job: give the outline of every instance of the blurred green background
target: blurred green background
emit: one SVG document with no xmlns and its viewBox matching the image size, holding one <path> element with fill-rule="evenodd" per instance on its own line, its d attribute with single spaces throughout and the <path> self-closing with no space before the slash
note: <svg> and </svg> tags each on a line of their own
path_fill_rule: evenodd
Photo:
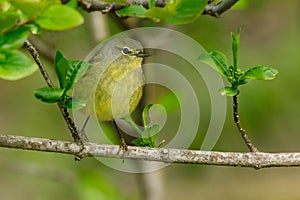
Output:
<svg viewBox="0 0 300 200">
<path fill-rule="evenodd" d="M 108 168 L 93 158 L 87 158 L 79 162 L 75 162 L 72 156 L 0 148 L 0 189 L 1 199 L 114 199 L 144 199 L 148 194 L 154 199 L 208 199 L 212 200 L 223 199 L 236 199 L 295 200 L 300 198 L 300 192 L 298 188 L 300 181 L 300 168 L 278 168 L 257 170 L 242 168 L 173 164 L 159 171 L 145 175 L 124 173 Z M 287 152 L 300 151 L 300 123 L 298 123 L 300 116 L 300 96 L 298 92 L 300 68 L 300 38 L 300 2 L 296 0 L 285 1 L 277 0 L 253 0 L 248 2 L 247 8 L 231 10 L 222 15 L 219 20 L 206 15 L 191 24 L 174 26 L 166 25 L 172 29 L 177 30 L 195 39 L 206 49 L 217 49 L 231 56 L 231 47 L 230 32 L 242 28 L 241 38 L 240 65 L 243 69 L 258 64 L 270 66 L 279 69 L 280 73 L 275 80 L 262 82 L 256 81 L 246 86 L 242 86 L 240 98 L 240 116 L 243 124 L 253 142 L 261 151 L 272 152 Z M 33 76 L 14 82 L 0 80 L 0 87 L 2 94 L 0 100 L 0 121 L 1 133 L 66 140 L 72 140 L 57 106 L 40 103 L 33 95 L 33 90 L 45 85 L 44 81 L 37 71 Z M 53 78 L 54 73 L 50 59 L 56 48 L 63 52 L 68 59 L 83 59 L 92 48 L 102 39 L 122 31 L 124 27 L 161 26 L 166 24 L 156 24 L 143 20 L 128 19 L 125 26 L 112 16 L 96 14 L 85 14 L 86 22 L 84 26 L 60 33 L 44 32 L 42 38 L 31 38 L 45 57 L 42 59 Z M 227 118 L 221 137 L 213 150 L 224 151 L 248 151 L 233 123 L 232 116 L 231 99 L 228 98 Z M 194 141 L 193 146 L 197 147 L 198 142 Z"/>
</svg>

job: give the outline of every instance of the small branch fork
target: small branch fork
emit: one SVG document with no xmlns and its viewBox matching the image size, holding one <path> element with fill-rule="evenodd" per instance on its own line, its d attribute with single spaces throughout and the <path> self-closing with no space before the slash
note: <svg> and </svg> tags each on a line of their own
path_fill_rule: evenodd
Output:
<svg viewBox="0 0 300 200">
<path fill-rule="evenodd" d="M 25 42 L 25 46 L 27 50 L 28 50 L 38 66 L 40 71 L 48 86 L 52 88 L 54 87 L 54 85 L 49 76 L 46 70 L 40 60 L 39 57 L 38 51 L 35 48 L 27 39 Z M 58 103 L 58 106 L 66 122 L 74 140 L 76 143 L 80 143 L 83 149 L 84 146 L 79 134 L 78 130 L 75 125 L 72 119 L 71 119 L 68 111 L 62 104 Z M 79 159 L 79 156 L 78 158 L 75 159 Z"/>
<path fill-rule="evenodd" d="M 89 142 L 85 143 L 85 147 L 82 151 L 80 144 L 74 142 L 54 140 L 39 138 L 33 138 L 21 136 L 16 136 L 0 134 L 0 147 L 47 152 L 63 153 L 64 154 L 77 155 L 81 153 L 82 158 L 87 157 L 102 157 L 124 159 L 130 159 L 152 161 L 168 163 L 175 163 L 198 164 L 222 166 L 245 167 L 257 169 L 273 167 L 291 167 L 300 166 L 300 152 L 292 153 L 269 153 L 257 152 L 255 153 L 223 152 L 191 150 L 177 149 L 155 148 L 135 147 L 129 146 L 125 154 L 123 150 L 120 151 L 119 145 L 110 145 L 93 143 Z"/>
<path fill-rule="evenodd" d="M 233 107 L 234 121 L 246 145 L 247 145 L 251 152 L 255 153 L 259 152 L 256 148 L 251 142 L 251 141 L 247 135 L 245 130 L 241 127 L 240 122 L 238 110 L 238 94 L 240 93 L 237 93 L 237 94 L 233 96 Z"/>
<path fill-rule="evenodd" d="M 78 3 L 81 8 L 89 12 L 94 11 L 100 11 L 104 13 L 113 12 L 117 11 L 126 7 L 130 5 L 141 5 L 147 8 L 149 3 L 149 0 L 126 0 L 127 4 L 117 3 L 112 3 L 106 2 L 102 0 L 78 0 Z M 210 15 L 214 17 L 220 17 L 220 15 L 231 8 L 238 0 L 223 0 L 219 3 L 215 4 L 213 0 L 210 0 L 205 8 L 205 9 L 202 14 L 205 15 Z M 167 4 L 168 0 L 155 0 L 155 4 L 159 7 L 163 7 Z M 62 0 L 63 2 L 66 0 Z"/>
</svg>

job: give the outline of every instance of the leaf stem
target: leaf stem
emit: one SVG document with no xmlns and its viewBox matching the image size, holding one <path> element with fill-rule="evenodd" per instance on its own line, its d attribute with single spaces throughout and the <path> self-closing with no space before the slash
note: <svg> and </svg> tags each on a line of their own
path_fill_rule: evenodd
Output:
<svg viewBox="0 0 300 200">
<path fill-rule="evenodd" d="M 33 58 L 38 66 L 40 71 L 48 86 L 52 88 L 54 87 L 54 85 L 49 76 L 46 70 L 41 62 L 39 58 L 39 54 L 38 52 L 32 44 L 27 40 L 25 42 L 25 46 L 30 53 Z M 80 143 L 82 146 L 83 148 L 83 143 L 82 139 L 81 139 L 77 128 L 75 124 L 71 118 L 70 119 L 70 115 L 68 111 L 61 103 L 57 103 L 59 108 L 70 131 L 75 142 Z"/>
<path fill-rule="evenodd" d="M 254 153 L 259 152 L 257 148 L 251 143 L 251 141 L 246 133 L 246 131 L 241 127 L 240 122 L 238 110 L 238 98 L 239 90 L 237 94 L 233 96 L 233 107 L 234 121 L 243 139 L 245 143 L 248 147 L 250 150 L 250 151 Z"/>
</svg>

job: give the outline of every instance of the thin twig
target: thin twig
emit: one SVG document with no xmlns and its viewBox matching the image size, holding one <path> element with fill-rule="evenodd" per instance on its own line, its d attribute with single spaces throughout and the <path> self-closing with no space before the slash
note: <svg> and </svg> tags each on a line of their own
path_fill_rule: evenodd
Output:
<svg viewBox="0 0 300 200">
<path fill-rule="evenodd" d="M 38 66 L 41 73 L 46 82 L 49 87 L 54 87 L 54 85 L 49 76 L 46 70 L 41 62 L 39 58 L 39 54 L 38 52 L 32 44 L 27 40 L 25 42 L 25 46 L 32 56 Z"/>
<path fill-rule="evenodd" d="M 54 87 L 54 85 L 49 76 L 45 68 L 41 62 L 39 58 L 39 54 L 38 52 L 32 44 L 27 40 L 26 42 L 25 40 L 25 46 L 30 53 L 33 58 L 38 66 L 40 71 L 48 86 L 52 88 Z M 71 118 L 70 117 L 68 110 L 60 103 L 58 103 L 58 106 L 65 120 L 70 131 L 75 142 L 80 143 L 83 147 L 83 143 L 79 135 L 78 129 L 77 129 L 75 124 Z"/>
<path fill-rule="evenodd" d="M 48 152 L 52 152 L 73 155 L 82 154 L 82 157 L 102 157 L 122 159 L 129 159 L 161 162 L 168 163 L 175 163 L 198 164 L 222 166 L 245 167 L 254 168 L 256 169 L 274 167 L 300 167 L 300 152 L 288 153 L 270 153 L 258 152 L 254 153 L 226 152 L 204 151 L 196 150 L 174 149 L 158 148 L 152 148 L 128 146 L 128 148 L 125 154 L 123 150 L 120 151 L 119 145 L 111 145 L 92 143 L 91 142 L 85 143 L 85 147 L 82 151 L 80 144 L 68 141 L 63 141 L 38 138 L 33 138 L 21 136 L 16 136 L 0 134 L 0 147 Z"/>
<path fill-rule="evenodd" d="M 245 143 L 248 147 L 250 150 L 250 151 L 254 153 L 259 152 L 255 146 L 251 143 L 251 141 L 247 135 L 245 130 L 241 127 L 240 122 L 238 110 L 238 94 L 240 93 L 237 93 L 237 94 L 233 96 L 233 107 L 234 121 Z"/>
<path fill-rule="evenodd" d="M 216 17 L 220 17 L 221 14 L 230 9 L 233 5 L 239 1 L 240 0 L 223 0 L 215 5 L 213 2 L 207 5 L 205 8 L 204 12 L 201 14 L 206 15 L 210 15 Z"/>
<path fill-rule="evenodd" d="M 114 12 L 124 8 L 131 5 L 141 5 L 147 8 L 149 4 L 149 0 L 127 0 L 126 3 L 112 3 L 101 0 L 78 0 L 78 3 L 80 7 L 89 12 L 94 11 L 102 11 L 103 13 Z M 214 17 L 218 17 L 223 13 L 231 8 L 238 0 L 224 0 L 215 5 L 212 1 L 207 2 L 209 3 L 208 4 L 202 14 L 205 15 L 210 15 Z M 168 0 L 155 0 L 155 5 L 158 7 L 164 7 L 168 2 Z"/>
</svg>

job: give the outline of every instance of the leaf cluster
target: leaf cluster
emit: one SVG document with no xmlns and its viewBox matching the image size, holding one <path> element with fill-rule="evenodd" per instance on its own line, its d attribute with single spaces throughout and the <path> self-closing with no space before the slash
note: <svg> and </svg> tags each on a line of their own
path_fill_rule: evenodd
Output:
<svg viewBox="0 0 300 200">
<path fill-rule="evenodd" d="M 69 92 L 77 81 L 78 81 L 91 66 L 91 64 L 83 61 L 69 60 L 64 57 L 61 52 L 57 51 L 55 59 L 55 69 L 59 82 L 59 87 L 45 87 L 37 89 L 34 92 L 35 97 L 40 100 L 47 103 L 61 103 L 65 107 L 71 109 L 79 109 L 83 108 L 86 104 L 87 99 L 78 98 L 72 99 Z"/>
<path fill-rule="evenodd" d="M 22 52 L 18 50 L 24 43 L 30 33 L 36 34 L 40 34 L 42 29 L 54 31 L 70 29 L 83 23 L 84 20 L 82 16 L 77 10 L 77 0 L 72 0 L 67 4 L 63 6 L 59 0 L 16 0 L 12 1 L 6 0 L 8 1 L 0 1 L 0 78 L 8 80 L 17 80 L 30 75 L 38 69 L 35 63 Z"/>
<path fill-rule="evenodd" d="M 182 24 L 189 23 L 197 19 L 203 13 L 204 9 L 208 2 L 208 0 L 169 0 L 164 7 L 159 7 L 155 6 L 155 0 L 150 0 L 149 2 L 148 9 L 140 5 L 132 5 L 125 8 L 119 11 L 118 10 L 118 14 L 122 16 L 133 16 L 141 18 L 148 18 L 153 20 L 156 22 L 164 21 L 170 23 L 178 24 Z"/>
<path fill-rule="evenodd" d="M 212 51 L 206 52 L 199 56 L 199 61 L 207 64 L 217 71 L 221 75 L 226 78 L 231 85 L 230 87 L 226 87 L 219 89 L 222 95 L 230 96 L 234 96 L 238 94 L 238 86 L 249 83 L 252 80 L 271 80 L 275 78 L 279 71 L 270 67 L 259 65 L 251 68 L 244 72 L 238 67 L 238 61 L 240 41 L 240 28 L 237 34 L 231 33 L 232 43 L 233 63 L 234 64 L 230 65 L 226 56 L 226 55 L 219 51 L 214 50 Z"/>
<path fill-rule="evenodd" d="M 148 104 L 143 110 L 142 114 L 143 126 L 143 130 L 140 129 L 136 123 L 130 118 L 125 118 L 124 120 L 128 122 L 132 128 L 134 128 L 137 133 L 138 133 L 140 137 L 132 141 L 132 143 L 138 146 L 149 147 L 159 147 L 165 142 L 164 140 L 162 141 L 157 145 L 155 144 L 157 136 L 160 131 L 160 127 L 158 124 L 154 124 L 150 125 L 149 112 L 150 108 L 154 105 L 152 104 Z"/>
</svg>

